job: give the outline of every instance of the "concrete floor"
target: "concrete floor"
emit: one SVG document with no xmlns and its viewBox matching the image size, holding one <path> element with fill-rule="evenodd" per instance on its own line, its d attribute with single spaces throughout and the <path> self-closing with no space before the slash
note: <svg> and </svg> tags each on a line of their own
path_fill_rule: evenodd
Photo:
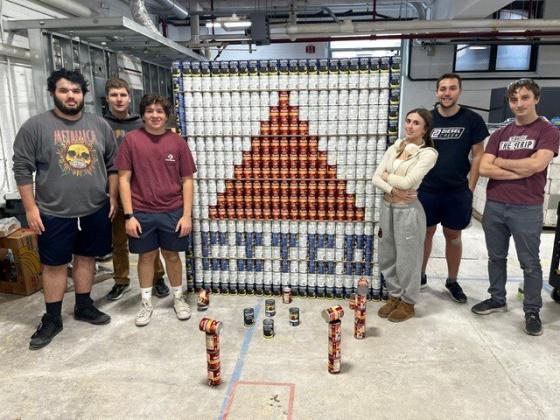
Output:
<svg viewBox="0 0 560 420">
<path fill-rule="evenodd" d="M 182 323 L 175 318 L 169 299 L 155 300 L 156 311 L 150 325 L 141 329 L 134 326 L 134 319 L 140 299 L 137 286 L 120 301 L 110 303 L 102 299 L 112 285 L 112 279 L 96 285 L 92 294 L 102 308 L 113 316 L 111 324 L 98 327 L 74 321 L 71 315 L 74 298 L 72 293 L 67 294 L 63 309 L 64 329 L 49 346 L 39 351 L 28 351 L 28 341 L 43 312 L 42 294 L 27 297 L 0 295 L 0 354 L 2 378 L 0 382 L 0 418 L 77 418 L 292 419 L 560 419 L 560 403 L 556 393 L 560 386 L 560 306 L 550 300 L 548 288 L 543 289 L 544 307 L 541 313 L 545 331 L 542 337 L 529 337 L 522 330 L 523 313 L 521 303 L 515 296 L 521 273 L 515 258 L 510 258 L 509 312 L 482 317 L 471 314 L 470 306 L 487 297 L 486 253 L 480 224 L 473 220 L 473 225 L 464 235 L 464 259 L 461 269 L 462 285 L 469 298 L 467 306 L 453 303 L 444 292 L 443 283 L 446 274 L 442 237 L 438 234 L 429 271 L 429 287 L 421 296 L 416 318 L 401 324 L 392 324 L 375 316 L 380 303 L 368 302 L 368 338 L 360 342 L 352 337 L 352 315 L 345 301 L 296 298 L 291 305 L 285 305 L 277 298 L 276 337 L 269 341 L 262 337 L 264 297 L 211 295 L 210 309 L 205 313 L 194 312 L 191 320 Z M 198 320 L 206 315 L 224 322 L 221 344 L 223 384 L 215 389 L 206 386 L 206 360 L 204 336 L 198 329 Z M 343 304 L 347 312 L 343 320 L 342 374 L 330 375 L 327 371 L 327 326 L 320 316 L 320 310 L 337 303 Z M 543 232 L 541 254 L 546 281 L 552 253 L 553 232 Z M 242 307 L 255 306 L 258 314 L 256 328 L 243 328 Z M 288 306 L 298 306 L 301 311 L 301 325 L 293 328 L 288 323 Z"/>
</svg>

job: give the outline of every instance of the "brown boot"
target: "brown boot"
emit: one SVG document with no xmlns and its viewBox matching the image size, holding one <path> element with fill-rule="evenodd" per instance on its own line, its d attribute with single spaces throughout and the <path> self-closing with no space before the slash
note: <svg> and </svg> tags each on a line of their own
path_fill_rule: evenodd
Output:
<svg viewBox="0 0 560 420">
<path fill-rule="evenodd" d="M 391 313 L 398 305 L 400 301 L 400 298 L 397 298 L 390 296 L 387 301 L 378 311 L 378 316 L 382 318 L 388 318 Z"/>
<path fill-rule="evenodd" d="M 406 320 L 415 316 L 414 304 L 410 304 L 405 302 L 401 300 L 398 305 L 396 309 L 391 312 L 388 318 L 389 321 L 394 322 L 401 322 Z"/>
</svg>

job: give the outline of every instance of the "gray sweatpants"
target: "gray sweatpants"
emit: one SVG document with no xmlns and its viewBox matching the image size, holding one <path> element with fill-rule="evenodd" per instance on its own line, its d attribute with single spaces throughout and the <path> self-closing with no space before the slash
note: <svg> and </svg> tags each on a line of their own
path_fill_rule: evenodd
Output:
<svg viewBox="0 0 560 420">
<path fill-rule="evenodd" d="M 389 295 L 395 297 L 399 297 L 407 303 L 415 304 L 419 294 L 420 286 L 421 268 L 423 257 L 423 250 L 426 231 L 426 217 L 421 203 L 417 200 L 410 204 L 389 203 L 382 199 L 381 207 L 380 224 L 382 231 L 378 249 L 380 271 L 384 277 Z"/>
<path fill-rule="evenodd" d="M 494 300 L 502 304 L 506 304 L 507 259 L 510 239 L 513 236 L 518 258 L 523 271 L 524 283 L 524 296 L 523 307 L 525 312 L 538 312 L 542 306 L 541 290 L 543 283 L 543 277 L 539 254 L 540 240 L 543 221 L 543 205 L 511 205 L 487 200 L 482 221 L 488 253 L 488 269 L 490 285 L 488 291 Z"/>
</svg>

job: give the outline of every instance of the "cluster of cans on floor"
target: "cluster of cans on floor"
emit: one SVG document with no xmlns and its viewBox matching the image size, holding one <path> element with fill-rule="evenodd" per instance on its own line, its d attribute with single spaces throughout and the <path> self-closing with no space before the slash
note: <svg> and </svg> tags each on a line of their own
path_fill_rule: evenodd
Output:
<svg viewBox="0 0 560 420">
<path fill-rule="evenodd" d="M 209 387 L 221 384 L 221 371 L 219 341 L 219 336 L 223 328 L 223 323 L 204 316 L 199 323 L 199 329 L 206 333 L 207 369 Z M 322 311 L 322 317 L 329 324 L 328 335 L 328 372 L 334 374 L 341 373 L 341 347 L 342 327 L 341 320 L 345 314 L 342 306 L 336 305 Z M 357 292 L 350 297 L 349 307 L 355 311 L 354 324 L 354 338 L 363 340 L 366 336 L 366 305 L 369 286 L 367 279 L 363 278 L 358 282 Z M 263 337 L 270 340 L 275 336 L 274 319 L 276 312 L 276 299 L 265 299 L 265 317 L 263 321 Z M 206 311 L 210 303 L 210 292 L 202 288 L 198 293 L 197 311 Z M 245 327 L 253 327 L 256 320 L 254 307 L 243 308 L 243 322 Z M 294 327 L 300 325 L 300 312 L 298 307 L 289 307 L 289 324 Z M 282 293 L 282 302 L 287 305 L 292 303 L 292 293 L 290 287 L 284 287 Z"/>
</svg>

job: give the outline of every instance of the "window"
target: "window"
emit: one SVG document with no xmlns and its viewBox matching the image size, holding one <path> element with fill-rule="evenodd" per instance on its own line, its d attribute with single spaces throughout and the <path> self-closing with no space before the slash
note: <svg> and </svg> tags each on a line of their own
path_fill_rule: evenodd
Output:
<svg viewBox="0 0 560 420">
<path fill-rule="evenodd" d="M 537 59 L 538 49 L 538 45 L 524 44 L 522 40 L 509 44 L 496 44 L 472 43 L 458 44 L 455 48 L 454 71 L 461 72 L 529 71 L 535 71 Z M 533 17 L 542 17 L 542 1 L 529 2 L 517 1 L 500 10 L 492 16 L 496 19 L 514 20 L 521 19 L 527 19 Z"/>
<path fill-rule="evenodd" d="M 391 56 L 400 54 L 401 46 L 401 39 L 388 39 L 386 40 L 364 40 L 334 41 L 330 42 L 330 52 L 332 58 L 350 58 Z"/>
</svg>

